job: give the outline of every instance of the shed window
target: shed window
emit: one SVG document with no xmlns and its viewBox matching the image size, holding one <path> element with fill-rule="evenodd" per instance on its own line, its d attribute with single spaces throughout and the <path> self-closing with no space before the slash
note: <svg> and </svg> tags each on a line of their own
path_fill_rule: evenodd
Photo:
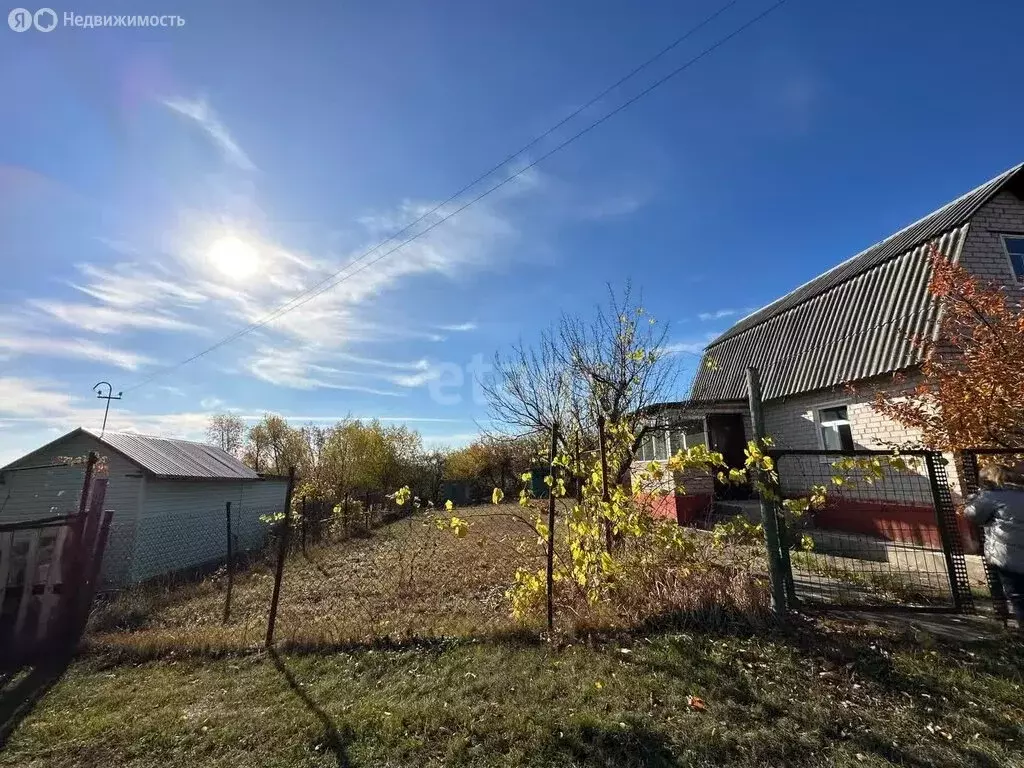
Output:
<svg viewBox="0 0 1024 768">
<path fill-rule="evenodd" d="M 825 450 L 854 450 L 854 443 L 850 423 L 848 416 L 848 410 L 846 406 L 839 406 L 821 409 L 817 412 L 822 445 Z"/>
<path fill-rule="evenodd" d="M 1014 274 L 1017 281 L 1024 281 L 1024 236 L 1015 236 L 1003 235 L 1002 240 Z"/>
</svg>

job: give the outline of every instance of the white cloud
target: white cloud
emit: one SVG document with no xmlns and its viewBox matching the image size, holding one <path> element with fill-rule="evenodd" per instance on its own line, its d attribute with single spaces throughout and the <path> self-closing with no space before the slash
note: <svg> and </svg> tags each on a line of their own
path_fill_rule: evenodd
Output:
<svg viewBox="0 0 1024 768">
<path fill-rule="evenodd" d="M 440 369 L 432 367 L 416 372 L 417 373 L 397 375 L 390 378 L 396 385 L 409 388 L 413 388 L 421 386 L 429 382 L 437 380 L 440 376 Z"/>
<path fill-rule="evenodd" d="M 717 310 L 698 314 L 698 320 L 705 322 L 712 321 L 735 316 L 743 317 L 749 315 L 754 309 L 750 307 L 744 307 L 740 308 L 725 308 Z"/>
<path fill-rule="evenodd" d="M 450 434 L 428 435 L 422 435 L 423 446 L 428 450 L 438 448 L 457 448 L 464 447 L 480 437 L 480 432 L 461 432 Z"/>
<path fill-rule="evenodd" d="M 96 333 L 106 334 L 129 328 L 153 330 L 199 330 L 198 326 L 178 319 L 171 315 L 157 312 L 142 312 L 113 307 L 35 299 L 29 301 L 29 305 L 64 323 L 80 329 Z"/>
<path fill-rule="evenodd" d="M 103 404 L 91 397 L 71 396 L 61 385 L 49 379 L 29 379 L 18 377 L 0 377 L 0 422 L 6 427 L 0 434 L 0 466 L 33 450 L 57 436 L 80 426 L 99 430 L 103 416 Z M 197 440 L 202 440 L 210 412 L 190 412 L 155 414 L 136 413 L 126 409 L 123 401 L 112 405 L 107 425 L 108 431 L 127 431 Z"/>
<path fill-rule="evenodd" d="M 301 390 L 330 389 L 357 391 L 375 395 L 401 397 L 404 393 L 361 384 L 352 379 L 361 376 L 375 377 L 372 373 L 339 369 L 318 363 L 316 351 L 308 348 L 282 349 L 263 347 L 247 362 L 247 368 L 255 377 L 272 384 Z"/>
<path fill-rule="evenodd" d="M 217 117 L 205 99 L 190 100 L 181 97 L 163 100 L 164 105 L 173 111 L 194 120 L 218 147 L 228 161 L 243 170 L 250 171 L 256 170 L 256 167 L 246 154 L 232 137 L 226 127 Z"/>
<path fill-rule="evenodd" d="M 669 354 L 690 354 L 701 355 L 708 344 L 720 335 L 720 332 L 713 332 L 689 339 L 684 339 L 664 345 L 663 351 Z"/>
<path fill-rule="evenodd" d="M 703 312 L 698 315 L 698 319 L 705 322 L 720 319 L 738 314 L 739 310 L 733 309 L 721 309 L 710 312 Z"/>
<path fill-rule="evenodd" d="M 104 241 L 103 261 L 76 264 L 77 274 L 68 282 L 80 295 L 70 300 L 40 293 L 0 312 L 0 360 L 22 356 L 81 359 L 134 371 L 152 364 L 153 333 L 192 334 L 195 347 L 207 333 L 219 339 L 254 323 L 263 324 L 241 342 L 219 351 L 220 365 L 278 386 L 304 390 L 340 389 L 396 398 L 438 376 L 426 359 L 390 359 L 383 345 L 398 341 L 443 342 L 448 334 L 467 333 L 478 327 L 472 319 L 438 326 L 435 319 L 411 317 L 396 323 L 394 310 L 384 308 L 381 297 L 425 276 L 439 276 L 459 284 L 474 274 L 500 268 L 519 233 L 508 212 L 516 197 L 534 191 L 536 184 L 516 184 L 460 213 L 433 230 L 425 229 L 456 209 L 446 206 L 431 214 L 433 202 L 405 201 L 394 210 L 363 217 L 361 234 L 349 233 L 345 249 L 312 254 L 291 249 L 256 230 L 235 226 L 201 211 L 184 211 L 175 230 L 155 233 L 152 239 L 129 242 L 122 236 Z M 258 266 L 248 278 L 222 272 L 211 257 L 209 245 L 228 234 L 250 244 Z M 402 236 L 423 235 L 369 267 L 367 263 L 396 245 L 390 242 L 357 265 L 352 261 L 381 239 L 422 216 L 426 217 Z M 166 105 L 230 140 L 204 102 L 171 101 Z M 333 286 L 311 300 L 292 304 L 290 311 L 266 323 L 289 297 L 319 287 Z M 176 383 L 161 378 L 147 391 L 182 397 L 181 390 L 156 388 Z"/>
<path fill-rule="evenodd" d="M 26 355 L 59 358 L 81 359 L 112 364 L 120 368 L 133 371 L 137 370 L 143 365 L 153 363 L 153 359 L 144 355 L 116 348 L 83 338 L 67 338 L 26 333 L 15 330 L 0 330 L 0 351 L 11 353 L 15 355 Z"/>
<path fill-rule="evenodd" d="M 57 381 L 0 375 L 0 467 L 61 435 L 81 426 L 98 431 L 103 417 L 103 404 L 88 396 L 71 396 Z M 115 403 L 109 413 L 107 431 L 122 431 L 202 441 L 213 408 L 224 404 L 214 400 L 200 404 L 204 410 L 163 413 L 137 413 L 129 409 L 127 400 Z M 465 419 L 424 416 L 394 416 L 370 414 L 301 414 L 279 413 L 293 424 L 313 423 L 332 424 L 348 418 L 373 419 L 394 423 L 466 423 Z M 451 444 L 456 445 L 471 441 L 476 435 L 471 432 L 448 435 L 423 437 L 427 445 Z M 239 411 L 238 416 L 253 423 L 263 417 L 263 411 Z"/>
</svg>

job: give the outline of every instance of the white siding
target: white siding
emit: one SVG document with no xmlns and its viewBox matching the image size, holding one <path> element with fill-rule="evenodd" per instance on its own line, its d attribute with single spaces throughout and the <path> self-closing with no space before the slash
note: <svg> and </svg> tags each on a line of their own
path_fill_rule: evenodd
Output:
<svg viewBox="0 0 1024 768">
<path fill-rule="evenodd" d="M 104 586 L 114 586 L 123 582 L 129 570 L 140 487 L 142 483 L 141 470 L 123 457 L 111 451 L 89 435 L 81 434 L 33 453 L 16 462 L 14 466 L 34 466 L 54 462 L 60 457 L 86 456 L 91 450 L 106 459 L 108 484 L 103 508 L 114 511 L 111 531 L 104 557 L 102 579 Z M 40 470 L 9 471 L 2 473 L 4 484 L 0 486 L 0 522 L 14 522 L 77 512 L 84 475 L 84 465 Z"/>
<path fill-rule="evenodd" d="M 130 580 L 138 582 L 164 574 L 213 563 L 224 558 L 226 551 L 226 502 L 232 502 L 232 530 L 236 551 L 252 550 L 263 545 L 267 532 L 267 525 L 258 518 L 282 511 L 287 487 L 286 481 L 267 480 L 215 481 L 185 481 L 151 480 L 146 485 L 143 511 L 140 515 Z"/>
</svg>

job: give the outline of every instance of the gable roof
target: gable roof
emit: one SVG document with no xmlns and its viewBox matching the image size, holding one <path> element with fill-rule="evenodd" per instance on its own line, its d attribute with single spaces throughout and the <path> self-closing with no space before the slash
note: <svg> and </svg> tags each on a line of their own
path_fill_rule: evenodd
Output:
<svg viewBox="0 0 1024 768">
<path fill-rule="evenodd" d="M 152 476 L 161 479 L 258 480 L 260 476 L 233 456 L 215 446 L 184 440 L 150 436 L 131 433 L 107 432 L 101 437 L 97 434 L 83 428 L 79 428 L 32 452 L 28 456 L 77 436 L 84 434 L 115 451 Z M 19 464 L 25 457 L 3 467 L 0 471 Z"/>
<path fill-rule="evenodd" d="M 973 215 L 999 192 L 1008 187 L 1019 194 L 1024 186 L 1024 164 L 1019 164 L 737 322 L 708 345 L 691 389 L 691 399 L 741 398 L 745 391 L 745 368 L 752 365 L 760 368 L 765 399 L 819 389 L 910 367 L 920 362 L 920 350 L 910 339 L 934 334 L 938 306 L 928 291 L 931 274 L 930 247 L 934 242 L 944 254 L 958 260 Z"/>
</svg>

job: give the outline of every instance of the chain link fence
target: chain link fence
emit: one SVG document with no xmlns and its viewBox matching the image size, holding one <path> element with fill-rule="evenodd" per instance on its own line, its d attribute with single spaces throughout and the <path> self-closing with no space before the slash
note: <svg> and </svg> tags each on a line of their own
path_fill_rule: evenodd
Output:
<svg viewBox="0 0 1024 768">
<path fill-rule="evenodd" d="M 823 500 L 789 521 L 786 532 L 795 596 L 805 603 L 852 607 L 942 609 L 956 607 L 959 595 L 953 592 L 958 571 L 952 560 L 964 561 L 960 541 L 970 536 L 967 525 L 951 523 L 939 496 L 937 456 L 905 454 L 898 457 L 874 452 L 775 452 L 781 493 L 787 499 L 808 499 L 818 495 Z M 970 576 L 975 587 L 985 584 L 980 562 Z M 955 536 L 957 548 L 950 543 Z"/>
<path fill-rule="evenodd" d="M 270 617 L 277 560 L 284 557 L 274 636 L 281 643 L 322 646 L 420 637 L 481 636 L 515 630 L 507 594 L 520 568 L 535 572 L 544 567 L 544 548 L 527 516 L 533 514 L 514 505 L 467 507 L 447 513 L 390 504 L 382 497 L 379 503 L 351 500 L 346 504 L 296 500 L 286 541 L 279 508 L 231 509 L 231 546 L 228 550 L 228 511 L 221 517 L 177 514 L 147 525 L 145 536 L 138 536 L 130 569 L 138 584 L 106 596 L 94 609 L 90 627 L 93 638 L 127 645 L 249 647 L 262 644 Z M 453 529 L 453 514 L 465 525 Z"/>
</svg>

